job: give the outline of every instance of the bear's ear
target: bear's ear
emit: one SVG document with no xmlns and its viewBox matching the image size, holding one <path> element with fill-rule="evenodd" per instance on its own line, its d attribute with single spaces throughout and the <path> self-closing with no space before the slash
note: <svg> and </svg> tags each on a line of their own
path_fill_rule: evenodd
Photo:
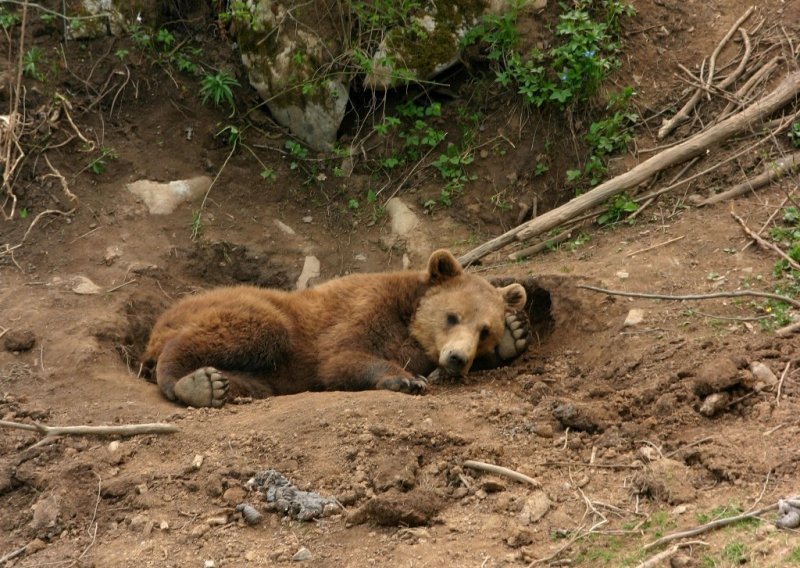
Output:
<svg viewBox="0 0 800 568">
<path fill-rule="evenodd" d="M 431 283 L 438 284 L 455 277 L 459 276 L 463 274 L 463 269 L 458 261 L 448 250 L 440 249 L 432 253 L 428 263 L 428 274 Z"/>
<path fill-rule="evenodd" d="M 498 289 L 502 295 L 506 303 L 507 307 L 513 310 L 518 310 L 524 308 L 527 299 L 526 290 L 520 283 L 514 283 Z"/>
</svg>

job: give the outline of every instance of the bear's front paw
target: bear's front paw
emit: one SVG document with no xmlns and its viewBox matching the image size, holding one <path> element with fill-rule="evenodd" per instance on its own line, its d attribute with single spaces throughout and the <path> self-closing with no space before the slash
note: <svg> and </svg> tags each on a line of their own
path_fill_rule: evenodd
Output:
<svg viewBox="0 0 800 568">
<path fill-rule="evenodd" d="M 175 385 L 174 391 L 177 398 L 186 405 L 196 407 L 221 407 L 226 402 L 229 382 L 219 371 L 212 367 L 203 367 L 180 379 Z"/>
<path fill-rule="evenodd" d="M 394 376 L 383 379 L 377 384 L 377 388 L 410 394 L 421 394 L 427 389 L 428 383 L 427 379 L 421 376 L 413 377 Z"/>
<path fill-rule="evenodd" d="M 503 361 L 509 361 L 517 357 L 527 349 L 530 341 L 530 324 L 527 315 L 521 311 L 517 311 L 506 315 L 506 322 L 504 334 L 497 346 L 497 354 Z"/>
</svg>

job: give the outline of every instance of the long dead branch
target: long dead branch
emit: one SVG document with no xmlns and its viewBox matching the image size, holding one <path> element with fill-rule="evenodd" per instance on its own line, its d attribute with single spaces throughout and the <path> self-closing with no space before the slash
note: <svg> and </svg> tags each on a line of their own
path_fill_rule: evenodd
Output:
<svg viewBox="0 0 800 568">
<path fill-rule="evenodd" d="M 75 436 L 107 436 L 111 435 L 126 436 L 131 436 L 145 434 L 161 434 L 178 432 L 178 428 L 174 425 L 159 423 L 150 423 L 114 426 L 48 426 L 38 423 L 29 424 L 0 420 L 0 426 L 37 432 L 44 434 L 44 438 L 33 446 L 39 446 L 57 437 L 70 435 Z"/>
<path fill-rule="evenodd" d="M 547 231 L 603 202 L 622 191 L 640 184 L 662 170 L 683 162 L 719 146 L 730 137 L 755 123 L 768 117 L 794 99 L 800 90 L 800 72 L 794 72 L 786 77 L 773 91 L 742 111 L 679 144 L 666 149 L 628 171 L 601 184 L 592 190 L 555 209 L 541 215 L 534 219 L 516 227 L 462 255 L 458 260 L 466 266 L 516 240 L 523 240 Z"/>
<path fill-rule="evenodd" d="M 786 156 L 768 164 L 763 173 L 753 178 L 736 185 L 730 189 L 694 203 L 698 206 L 706 206 L 739 196 L 762 187 L 779 178 L 785 174 L 794 172 L 800 165 L 800 151 L 796 153 Z"/>
<path fill-rule="evenodd" d="M 473 460 L 468 460 L 464 462 L 464 467 L 472 468 L 477 470 L 504 476 L 514 480 L 530 484 L 538 488 L 542 485 L 536 480 L 528 476 L 521 473 L 501 466 Z"/>
<path fill-rule="evenodd" d="M 606 289 L 588 285 L 575 285 L 579 288 L 600 293 L 629 297 L 653 299 L 660 299 L 673 301 L 696 300 L 701 300 L 732 297 L 761 297 L 784 302 L 800 309 L 800 302 L 790 297 L 772 293 L 750 290 L 746 290 L 726 292 L 719 292 L 704 294 L 678 295 L 668 295 L 651 293 L 633 292 Z"/>
<path fill-rule="evenodd" d="M 645 550 L 676 540 L 693 536 L 721 527 L 729 525 L 747 519 L 757 517 L 765 513 L 778 509 L 778 502 L 769 506 L 733 517 L 724 518 L 713 521 L 689 530 L 677 532 L 663 537 L 644 546 Z"/>
</svg>

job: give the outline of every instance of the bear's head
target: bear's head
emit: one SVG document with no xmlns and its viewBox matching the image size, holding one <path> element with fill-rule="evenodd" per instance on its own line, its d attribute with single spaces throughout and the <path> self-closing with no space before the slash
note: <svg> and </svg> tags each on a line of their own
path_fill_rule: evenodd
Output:
<svg viewBox="0 0 800 568">
<path fill-rule="evenodd" d="M 422 298 L 411 322 L 411 334 L 423 347 L 432 361 L 436 361 L 440 369 L 449 375 L 462 376 L 468 372 L 475 358 L 493 351 L 504 334 L 506 312 L 523 308 L 526 301 L 526 291 L 522 285 L 515 283 L 498 289 L 479 276 L 465 273 L 456 258 L 448 250 L 437 250 L 430 257 L 426 274 L 428 289 Z"/>
</svg>

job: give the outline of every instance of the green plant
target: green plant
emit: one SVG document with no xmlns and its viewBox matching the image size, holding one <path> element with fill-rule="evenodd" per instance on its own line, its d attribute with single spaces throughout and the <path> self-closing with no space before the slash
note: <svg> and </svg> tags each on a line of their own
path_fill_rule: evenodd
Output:
<svg viewBox="0 0 800 568">
<path fill-rule="evenodd" d="M 90 171 L 96 175 L 100 175 L 105 172 L 108 162 L 117 159 L 118 155 L 113 148 L 103 147 L 100 150 L 100 155 L 91 161 L 87 166 Z"/>
<path fill-rule="evenodd" d="M 348 209 L 349 209 L 354 211 L 359 209 L 360 205 L 359 201 L 358 200 L 354 198 L 350 198 L 348 201 Z"/>
<path fill-rule="evenodd" d="M 160 28 L 156 33 L 155 38 L 156 43 L 161 45 L 163 49 L 167 50 L 171 48 L 175 41 L 174 35 L 168 30 L 164 28 Z"/>
<path fill-rule="evenodd" d="M 592 0 L 575 0 L 571 5 L 561 4 L 562 11 L 555 29 L 557 41 L 553 47 L 545 51 L 535 48 L 524 54 L 517 50 L 519 39 L 515 24 L 521 3 L 516 3 L 505 15 L 489 15 L 463 39 L 466 45 L 480 41 L 488 45 L 488 59 L 494 63 L 497 82 L 504 86 L 515 86 L 524 102 L 540 107 L 548 103 L 562 108 L 577 101 L 585 101 L 594 95 L 608 72 L 620 64 L 616 56 L 619 46 L 621 17 L 633 15 L 633 7 L 619 0 L 606 0 L 599 2 Z"/>
<path fill-rule="evenodd" d="M 800 546 L 795 546 L 787 556 L 787 561 L 792 564 L 800 564 Z"/>
<path fill-rule="evenodd" d="M 115 51 L 114 54 L 119 60 L 124 60 L 129 54 L 129 50 L 122 48 Z"/>
<path fill-rule="evenodd" d="M 597 223 L 602 226 L 614 224 L 622 220 L 630 214 L 638 209 L 638 204 L 634 201 L 625 193 L 620 193 L 611 198 L 607 204 L 607 210 L 597 218 Z"/>
<path fill-rule="evenodd" d="M 21 219 L 25 219 L 27 218 L 29 213 L 27 209 L 28 208 L 21 208 L 19 211 L 19 216 Z"/>
<path fill-rule="evenodd" d="M 7 30 L 15 25 L 20 22 L 19 16 L 15 13 L 10 11 L 4 7 L 0 7 L 0 27 Z"/>
<path fill-rule="evenodd" d="M 188 46 L 179 50 L 178 52 L 173 55 L 172 60 L 179 70 L 196 76 L 200 71 L 200 66 L 195 62 L 194 58 L 200 57 L 203 53 L 202 48 L 192 46 Z"/>
<path fill-rule="evenodd" d="M 790 140 L 795 147 L 800 147 L 800 121 L 795 121 L 791 126 L 789 131 L 788 136 Z"/>
<path fill-rule="evenodd" d="M 265 167 L 260 173 L 260 177 L 264 180 L 269 183 L 274 183 L 277 179 L 277 174 L 273 168 L 269 167 Z"/>
<path fill-rule="evenodd" d="M 232 88 L 240 86 L 237 80 L 232 76 L 224 71 L 220 71 L 214 74 L 207 74 L 201 79 L 200 86 L 201 101 L 205 104 L 210 100 L 215 106 L 219 106 L 223 101 L 230 105 L 232 112 L 235 112 L 235 106 Z"/>
<path fill-rule="evenodd" d="M 549 165 L 543 162 L 538 162 L 534 168 L 533 174 L 534 178 L 542 175 L 549 171 Z"/>
<path fill-rule="evenodd" d="M 44 57 L 44 52 L 41 48 L 34 46 L 29 49 L 23 56 L 23 73 L 27 76 L 34 78 L 38 80 L 42 80 L 43 76 L 41 72 L 36 66 L 41 63 Z"/>
<path fill-rule="evenodd" d="M 192 214 L 191 229 L 191 237 L 193 241 L 203 236 L 204 228 L 202 221 L 202 211 L 198 209 L 199 210 L 193 210 Z"/>
</svg>

